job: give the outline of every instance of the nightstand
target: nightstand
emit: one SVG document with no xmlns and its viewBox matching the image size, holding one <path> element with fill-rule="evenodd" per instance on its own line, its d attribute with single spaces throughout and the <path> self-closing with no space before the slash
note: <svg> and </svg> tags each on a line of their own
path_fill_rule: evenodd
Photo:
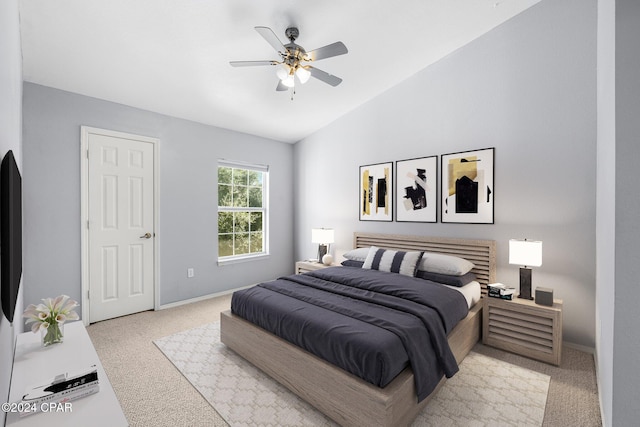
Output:
<svg viewBox="0 0 640 427">
<path fill-rule="evenodd" d="M 333 266 L 331 265 L 328 266 L 318 262 L 312 261 L 299 261 L 295 263 L 295 274 L 300 274 L 329 267 Z"/>
<path fill-rule="evenodd" d="M 498 348 L 558 366 L 561 361 L 562 335 L 562 300 L 555 299 L 553 306 L 545 306 L 537 304 L 531 300 L 522 299 L 506 300 L 484 296 L 483 301 L 483 344 Z"/>
</svg>

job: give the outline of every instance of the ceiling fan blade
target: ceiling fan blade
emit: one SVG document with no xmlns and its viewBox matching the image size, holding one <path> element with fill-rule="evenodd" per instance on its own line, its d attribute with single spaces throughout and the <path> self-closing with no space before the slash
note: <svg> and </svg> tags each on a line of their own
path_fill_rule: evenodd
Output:
<svg viewBox="0 0 640 427">
<path fill-rule="evenodd" d="M 311 66 L 304 67 L 309 70 L 312 76 L 334 87 L 338 85 L 342 82 L 342 79 L 319 69 Z"/>
<path fill-rule="evenodd" d="M 282 43 L 275 34 L 269 27 L 257 26 L 256 25 L 255 29 L 276 51 L 286 53 L 286 49 Z"/>
<path fill-rule="evenodd" d="M 348 53 L 346 46 L 341 42 L 336 42 L 329 45 L 307 52 L 307 60 L 311 61 L 315 61 L 336 56 L 342 55 Z"/>
<path fill-rule="evenodd" d="M 289 88 L 283 84 L 281 80 L 278 80 L 278 84 L 276 88 L 276 91 L 287 91 Z"/>
<path fill-rule="evenodd" d="M 234 67 L 256 66 L 277 65 L 278 63 L 277 61 L 271 60 L 261 60 L 259 61 L 230 61 L 230 65 Z"/>
</svg>

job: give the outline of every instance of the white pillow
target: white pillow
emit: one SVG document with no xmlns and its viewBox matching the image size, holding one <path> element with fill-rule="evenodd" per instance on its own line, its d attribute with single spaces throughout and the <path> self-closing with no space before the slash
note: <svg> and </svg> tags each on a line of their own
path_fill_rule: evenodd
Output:
<svg viewBox="0 0 640 427">
<path fill-rule="evenodd" d="M 436 273 L 451 275 L 461 276 L 469 272 L 475 265 L 469 261 L 459 257 L 449 255 L 426 252 L 423 255 L 418 267 L 419 270 Z"/>
<path fill-rule="evenodd" d="M 423 252 L 407 252 L 382 249 L 373 246 L 369 248 L 369 252 L 362 268 L 402 274 L 408 276 L 415 277 L 417 266 L 422 256 Z"/>
<path fill-rule="evenodd" d="M 363 248 L 353 249 L 343 254 L 343 257 L 350 260 L 359 261 L 364 262 L 366 259 L 369 252 L 370 248 L 366 247 L 367 248 Z"/>
</svg>

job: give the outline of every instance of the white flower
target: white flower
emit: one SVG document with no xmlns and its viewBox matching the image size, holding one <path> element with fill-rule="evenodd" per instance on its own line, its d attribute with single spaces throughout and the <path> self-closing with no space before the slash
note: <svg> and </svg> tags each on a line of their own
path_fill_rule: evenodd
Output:
<svg viewBox="0 0 640 427">
<path fill-rule="evenodd" d="M 42 324 L 42 323 L 35 322 L 32 326 L 31 329 L 33 333 L 37 333 L 40 328 Z"/>
<path fill-rule="evenodd" d="M 23 317 L 27 318 L 26 324 L 39 321 L 39 313 L 36 309 L 36 305 L 30 304 L 24 312 Z"/>
<path fill-rule="evenodd" d="M 42 303 L 37 305 L 29 304 L 22 315 L 27 319 L 25 325 L 32 323 L 31 330 L 35 333 L 42 329 L 48 329 L 50 325 L 57 324 L 62 324 L 67 321 L 80 319 L 73 309 L 79 305 L 76 301 L 71 299 L 66 295 L 60 295 L 54 299 L 48 298 L 42 299 Z"/>
<path fill-rule="evenodd" d="M 61 306 L 60 313 L 66 314 L 70 313 L 73 309 L 79 305 L 75 300 L 69 299 Z"/>
<path fill-rule="evenodd" d="M 66 316 L 66 320 L 79 320 L 79 318 L 78 314 L 74 311 L 69 311 L 71 312 L 67 312 L 65 316 Z"/>
</svg>

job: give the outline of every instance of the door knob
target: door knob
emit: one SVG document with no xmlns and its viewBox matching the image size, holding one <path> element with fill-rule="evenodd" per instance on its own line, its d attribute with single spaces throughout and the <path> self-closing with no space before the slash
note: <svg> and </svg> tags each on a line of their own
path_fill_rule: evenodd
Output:
<svg viewBox="0 0 640 427">
<path fill-rule="evenodd" d="M 151 233 L 148 232 L 143 235 L 139 237 L 142 239 L 143 237 L 144 239 L 148 239 L 152 237 Z"/>
</svg>

